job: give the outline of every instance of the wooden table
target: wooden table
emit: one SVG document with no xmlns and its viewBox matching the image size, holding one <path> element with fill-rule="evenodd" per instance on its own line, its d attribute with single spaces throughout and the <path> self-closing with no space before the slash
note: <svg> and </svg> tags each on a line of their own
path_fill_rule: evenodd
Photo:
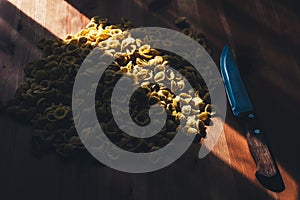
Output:
<svg viewBox="0 0 300 200">
<path fill-rule="evenodd" d="M 83 163 L 77 164 L 61 161 L 54 153 L 37 160 L 30 152 L 30 144 L 31 128 L 22 125 L 4 116 L 0 116 L 0 199 L 121 199 L 217 199 L 254 199 L 265 200 L 270 199 L 295 200 L 300 199 L 299 189 L 300 175 L 299 137 L 300 67 L 299 46 L 300 48 L 299 3 L 291 0 L 279 2 L 272 0 L 235 1 L 231 0 L 221 1 L 189 0 L 172 0 L 169 5 L 152 13 L 148 12 L 145 3 L 141 0 L 65 1 L 61 0 L 0 0 L 0 99 L 6 100 L 13 96 L 14 92 L 23 79 L 23 65 L 41 57 L 41 53 L 36 47 L 36 43 L 42 38 L 62 38 L 68 33 L 74 33 L 83 28 L 92 16 L 108 17 L 113 23 L 117 23 L 120 17 L 124 16 L 133 21 L 136 26 L 160 26 L 174 29 L 173 20 L 180 16 L 186 16 L 195 31 L 203 32 L 209 40 L 208 44 L 213 51 L 213 58 L 218 66 L 221 49 L 227 42 L 231 47 L 256 109 L 257 114 L 261 119 L 273 153 L 277 160 L 286 185 L 286 190 L 277 194 L 264 189 L 255 178 L 255 165 L 251 157 L 244 137 L 241 133 L 241 128 L 228 108 L 224 131 L 212 153 L 200 160 L 196 157 L 200 145 L 193 145 L 181 158 L 171 165 L 161 170 L 145 174 L 127 174 L 102 166 L 88 166 Z"/>
</svg>

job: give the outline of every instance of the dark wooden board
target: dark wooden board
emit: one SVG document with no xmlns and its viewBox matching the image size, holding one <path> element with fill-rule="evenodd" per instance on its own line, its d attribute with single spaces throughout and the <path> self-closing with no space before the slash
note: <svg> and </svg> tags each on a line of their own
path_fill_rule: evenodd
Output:
<svg viewBox="0 0 300 200">
<path fill-rule="evenodd" d="M 25 64 L 41 57 L 41 53 L 36 47 L 36 42 L 43 38 L 62 38 L 68 33 L 75 33 L 86 25 L 89 18 L 95 15 L 108 18 L 114 23 L 118 23 L 120 17 L 124 16 L 133 21 L 137 26 L 160 26 L 174 29 L 173 20 L 181 16 L 187 16 L 193 30 L 204 33 L 213 52 L 213 58 L 218 66 L 220 52 L 226 43 L 230 44 L 256 109 L 257 114 L 262 121 L 273 152 L 277 160 L 286 185 L 286 190 L 278 194 L 269 191 L 260 186 L 254 176 L 255 166 L 250 155 L 245 138 L 241 134 L 241 128 L 228 109 L 223 132 L 212 153 L 200 160 L 196 157 L 200 145 L 193 145 L 181 158 L 171 165 L 159 171 L 145 174 L 129 174 L 116 171 L 107 167 L 63 162 L 54 154 L 48 155 L 40 159 L 33 157 L 30 152 L 30 144 L 31 128 L 20 124 L 4 116 L 0 116 L 0 195 L 2 199 L 111 199 L 216 199 L 272 199 L 299 200 L 300 160 L 298 149 L 300 142 L 298 134 L 300 92 L 300 58 L 298 50 L 300 46 L 299 4 L 292 0 L 279 2 L 274 0 L 239 1 L 173 0 L 165 7 L 149 13 L 146 4 L 141 0 L 105 0 L 99 1 L 51 0 L 0 0 L 0 100 L 6 100 L 13 96 L 14 92 L 23 79 L 23 68 Z"/>
</svg>

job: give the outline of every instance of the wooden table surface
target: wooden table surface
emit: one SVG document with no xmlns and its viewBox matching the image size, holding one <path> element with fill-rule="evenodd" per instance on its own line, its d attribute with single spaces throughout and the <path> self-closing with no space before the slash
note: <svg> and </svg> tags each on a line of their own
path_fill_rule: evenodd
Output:
<svg viewBox="0 0 300 200">
<path fill-rule="evenodd" d="M 178 160 L 162 170 L 145 174 L 129 174 L 116 171 L 107 167 L 61 162 L 57 155 L 51 154 L 38 159 L 30 154 L 30 144 L 31 128 L 20 124 L 4 116 L 0 116 L 0 199 L 65 199 L 111 199 L 146 199 L 194 199 L 217 200 L 222 199 L 295 200 L 300 199 L 299 189 L 300 175 L 299 137 L 300 67 L 300 38 L 300 5 L 295 1 L 255 0 L 241 1 L 227 0 L 223 1 L 213 0 L 172 0 L 169 5 L 154 12 L 148 12 L 143 0 L 87 0 L 83 1 L 67 0 L 0 0 L 0 100 L 6 100 L 13 96 L 14 92 L 23 79 L 23 65 L 41 57 L 41 53 L 36 47 L 36 43 L 42 38 L 62 38 L 68 33 L 74 33 L 85 27 L 90 17 L 96 15 L 109 18 L 113 23 L 119 22 L 119 18 L 124 16 L 133 21 L 136 26 L 160 26 L 174 29 L 173 20 L 181 16 L 186 16 L 195 31 L 203 32 L 209 40 L 208 44 L 213 51 L 213 58 L 218 66 L 221 49 L 227 43 L 231 46 L 259 118 L 261 119 L 273 153 L 276 158 L 286 185 L 285 191 L 278 193 L 271 192 L 262 187 L 255 178 L 255 165 L 251 157 L 244 137 L 241 133 L 241 128 L 234 118 L 228 107 L 224 130 L 216 146 L 208 156 L 202 159 L 197 158 L 198 145 L 194 145 Z"/>
</svg>

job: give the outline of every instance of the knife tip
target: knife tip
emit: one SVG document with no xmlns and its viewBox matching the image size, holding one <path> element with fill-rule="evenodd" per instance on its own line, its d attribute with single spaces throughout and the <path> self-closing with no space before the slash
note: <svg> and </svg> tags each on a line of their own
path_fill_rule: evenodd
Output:
<svg viewBox="0 0 300 200">
<path fill-rule="evenodd" d="M 230 49 L 228 44 L 225 44 L 225 45 L 222 50 L 220 58 L 220 64 L 222 68 L 224 65 L 226 63 L 222 64 L 224 63 L 221 63 L 226 61 L 226 58 L 228 54 L 229 51 L 230 53 Z"/>
<path fill-rule="evenodd" d="M 229 48 L 230 48 L 228 44 L 225 44 L 223 48 L 223 52 L 225 50 L 229 50 Z"/>
</svg>

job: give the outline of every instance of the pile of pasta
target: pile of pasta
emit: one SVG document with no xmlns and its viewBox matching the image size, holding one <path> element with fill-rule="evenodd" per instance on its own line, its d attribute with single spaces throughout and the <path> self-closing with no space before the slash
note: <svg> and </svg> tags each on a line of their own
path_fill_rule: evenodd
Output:
<svg viewBox="0 0 300 200">
<path fill-rule="evenodd" d="M 115 144 L 121 148 L 133 152 L 147 152 L 154 151 L 167 145 L 181 128 L 186 134 L 195 134 L 195 143 L 199 141 L 206 136 L 206 126 L 209 125 L 210 118 L 213 113 L 208 90 L 202 77 L 192 65 L 177 55 L 161 50 L 154 49 L 149 45 L 131 37 L 127 31 L 133 27 L 132 22 L 122 18 L 120 24 L 115 25 L 109 24 L 108 20 L 94 16 L 84 29 L 73 35 L 67 35 L 64 40 L 58 39 L 54 40 L 42 39 L 38 45 L 44 52 L 44 57 L 37 61 L 27 64 L 24 69 L 26 77 L 24 81 L 17 90 L 14 98 L 10 100 L 6 106 L 6 111 L 23 122 L 30 123 L 33 128 L 32 147 L 34 151 L 40 154 L 54 150 L 62 156 L 74 156 L 86 151 L 76 131 L 72 111 L 72 91 L 76 75 L 81 65 L 94 48 L 99 48 L 107 54 L 115 57 L 114 61 L 106 68 L 103 75 L 97 85 L 95 107 L 99 123 L 108 138 Z M 162 130 L 154 136 L 146 138 L 141 138 L 130 136 L 118 127 L 113 117 L 111 105 L 112 92 L 116 84 L 123 75 L 127 76 L 121 81 L 134 80 L 134 84 L 139 84 L 137 89 L 130 98 L 130 115 L 133 121 L 140 126 L 144 126 L 150 123 L 149 108 L 155 104 L 159 105 L 154 112 L 160 113 L 166 111 L 167 115 L 167 120 Z M 196 40 L 210 52 L 206 45 L 205 40 L 202 34 L 193 34 L 191 30 L 185 27 L 186 23 L 185 18 L 181 18 L 174 23 L 179 27 L 184 27 L 183 32 Z M 183 92 L 186 85 L 186 79 L 193 88 L 187 92 Z M 85 76 L 96 72 L 87 70 Z M 113 156 L 107 147 L 107 156 Z M 168 85 L 159 84 L 167 79 Z M 122 101 L 121 95 L 116 101 Z"/>
</svg>

